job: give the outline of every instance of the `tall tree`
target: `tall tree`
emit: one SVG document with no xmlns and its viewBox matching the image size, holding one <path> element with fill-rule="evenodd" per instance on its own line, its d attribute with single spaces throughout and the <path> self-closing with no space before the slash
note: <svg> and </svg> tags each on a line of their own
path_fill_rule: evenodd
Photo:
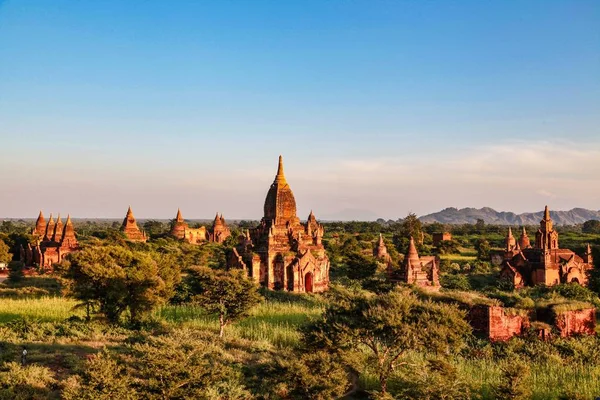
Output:
<svg viewBox="0 0 600 400">
<path fill-rule="evenodd" d="M 418 244 L 423 244 L 423 235 L 422 224 L 415 213 L 409 213 L 403 221 L 401 227 L 400 231 L 402 236 L 408 239 L 411 235 Z"/>
<path fill-rule="evenodd" d="M 398 366 L 400 358 L 409 350 L 426 349 L 433 352 L 446 353 L 460 350 L 464 344 L 464 337 L 470 332 L 470 328 L 464 318 L 464 313 L 451 305 L 422 301 L 405 289 L 398 288 L 388 293 L 375 295 L 364 292 L 352 292 L 345 289 L 335 289 L 330 291 L 328 304 L 321 320 L 316 322 L 305 334 L 305 341 L 317 347 L 324 347 L 334 351 L 350 353 L 349 360 L 354 358 L 351 353 L 357 354 L 367 348 L 373 362 L 372 366 L 377 371 L 382 394 L 387 394 L 387 385 L 390 374 Z"/>
<path fill-rule="evenodd" d="M 70 295 L 81 301 L 80 305 L 86 309 L 88 318 L 96 309 L 112 322 L 118 322 L 121 316 L 125 311 L 129 311 L 131 321 L 135 323 L 139 322 L 157 305 L 167 300 L 173 292 L 172 286 L 176 284 L 178 279 L 171 276 L 167 279 L 163 279 L 157 262 L 148 254 L 115 246 L 91 247 L 70 255 L 63 266 L 67 290 Z M 167 270 L 173 266 L 160 266 Z"/>
<path fill-rule="evenodd" d="M 248 315 L 251 309 L 262 301 L 262 297 L 258 292 L 258 286 L 246 277 L 242 270 L 216 270 L 206 267 L 194 267 L 189 270 L 188 282 L 190 289 L 192 302 L 198 304 L 210 313 L 218 315 L 220 327 L 219 337 L 223 336 L 225 327 L 231 322 L 238 320 Z"/>
</svg>

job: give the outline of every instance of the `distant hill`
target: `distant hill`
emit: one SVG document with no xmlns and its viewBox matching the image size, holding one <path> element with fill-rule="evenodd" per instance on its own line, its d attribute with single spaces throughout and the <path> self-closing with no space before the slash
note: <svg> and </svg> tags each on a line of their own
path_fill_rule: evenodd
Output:
<svg viewBox="0 0 600 400">
<path fill-rule="evenodd" d="M 485 207 L 480 209 L 472 208 L 467 208 L 459 209 L 450 207 L 439 212 L 426 215 L 419 218 L 423 223 L 432 223 L 437 222 L 447 224 L 457 224 L 474 223 L 479 219 L 483 219 L 486 224 L 511 225 L 538 225 L 543 216 L 543 212 L 517 214 L 510 212 L 499 212 L 489 207 Z M 571 225 L 580 224 L 588 220 L 600 220 L 600 211 L 589 210 L 581 208 L 575 208 L 568 211 L 551 211 L 550 214 L 555 223 L 559 225 Z"/>
</svg>

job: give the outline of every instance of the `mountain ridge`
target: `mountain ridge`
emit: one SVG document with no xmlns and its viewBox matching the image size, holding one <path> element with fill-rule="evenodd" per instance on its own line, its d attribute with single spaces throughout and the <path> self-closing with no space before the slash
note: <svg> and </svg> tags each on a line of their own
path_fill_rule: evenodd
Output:
<svg viewBox="0 0 600 400">
<path fill-rule="evenodd" d="M 518 214 L 511 212 L 497 211 L 489 207 L 484 207 L 479 209 L 470 207 L 459 209 L 452 206 L 438 212 L 429 214 L 419 217 L 422 223 L 426 223 L 459 224 L 474 223 L 479 219 L 483 219 L 486 224 L 509 225 L 538 225 L 543 216 L 543 211 L 535 212 L 529 212 Z M 557 225 L 573 225 L 580 224 L 589 220 L 600 220 L 600 211 L 590 210 L 582 208 L 574 208 L 567 211 L 550 211 L 551 217 Z"/>
</svg>

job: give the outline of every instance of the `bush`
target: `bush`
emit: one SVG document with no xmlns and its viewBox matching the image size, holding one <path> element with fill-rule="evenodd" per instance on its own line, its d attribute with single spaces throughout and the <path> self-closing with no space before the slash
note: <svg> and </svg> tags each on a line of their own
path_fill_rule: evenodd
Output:
<svg viewBox="0 0 600 400">
<path fill-rule="evenodd" d="M 460 274 L 445 274 L 440 277 L 440 283 L 443 288 L 460 290 L 467 291 L 471 290 L 471 286 L 468 279 L 466 275 Z"/>
</svg>

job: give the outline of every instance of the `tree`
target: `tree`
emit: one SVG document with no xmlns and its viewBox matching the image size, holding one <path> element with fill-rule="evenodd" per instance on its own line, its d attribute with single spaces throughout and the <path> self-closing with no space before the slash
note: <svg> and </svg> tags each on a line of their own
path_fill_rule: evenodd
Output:
<svg viewBox="0 0 600 400">
<path fill-rule="evenodd" d="M 431 352 L 446 353 L 460 350 L 464 344 L 464 337 L 471 330 L 464 318 L 464 313 L 451 305 L 420 300 L 406 289 L 397 288 L 389 293 L 374 295 L 364 292 L 335 288 L 328 293 L 329 301 L 321 320 L 306 330 L 304 338 L 306 343 L 336 351 L 357 354 L 367 348 L 374 361 L 372 367 L 377 370 L 382 395 L 387 394 L 387 382 L 392 371 L 400 364 L 399 360 L 407 351 L 427 348 Z"/>
<path fill-rule="evenodd" d="M 443 240 L 445 241 L 441 241 L 438 245 L 437 248 L 440 254 L 459 254 L 460 252 L 458 243 L 454 240 Z"/>
<path fill-rule="evenodd" d="M 156 306 L 165 301 L 173 292 L 173 287 L 179 279 L 172 278 L 169 266 L 159 269 L 158 265 L 149 254 L 136 251 L 132 251 L 116 246 L 90 247 L 79 252 L 70 254 L 63 268 L 68 294 L 81 301 L 80 306 L 85 307 L 88 320 L 91 313 L 97 310 L 113 323 L 118 322 L 125 311 L 129 311 L 131 322 L 138 323 Z M 169 274 L 169 279 L 163 279 L 161 275 Z"/>
<path fill-rule="evenodd" d="M 355 279 L 359 280 L 366 279 L 372 277 L 375 273 L 378 267 L 376 259 L 372 256 L 367 256 L 361 253 L 357 252 L 353 252 L 347 256 L 346 264 L 347 266 L 347 276 L 351 279 Z"/>
<path fill-rule="evenodd" d="M 489 261 L 490 257 L 490 246 L 489 242 L 485 239 L 478 239 L 476 243 L 477 255 L 478 259 L 482 261 Z"/>
<path fill-rule="evenodd" d="M 423 235 L 422 224 L 415 213 L 409 213 L 402 223 L 400 230 L 401 235 L 406 238 L 413 237 L 415 241 L 419 244 L 423 244 Z"/>
<path fill-rule="evenodd" d="M 0 240 L 0 263 L 9 263 L 12 259 L 12 254 L 10 253 L 10 249 L 8 245 L 2 240 Z"/>
<path fill-rule="evenodd" d="M 600 221 L 596 220 L 589 220 L 585 222 L 584 221 L 582 228 L 582 232 L 587 233 L 597 234 L 600 233 Z"/>
<path fill-rule="evenodd" d="M 218 314 L 220 327 L 219 336 L 223 336 L 225 327 L 231 322 L 238 320 L 248 315 L 251 309 L 262 301 L 262 297 L 258 292 L 258 288 L 256 284 L 247 278 L 242 270 L 216 270 L 206 267 L 194 267 L 189 270 L 188 276 L 192 302 L 198 304 L 211 314 Z"/>
</svg>

